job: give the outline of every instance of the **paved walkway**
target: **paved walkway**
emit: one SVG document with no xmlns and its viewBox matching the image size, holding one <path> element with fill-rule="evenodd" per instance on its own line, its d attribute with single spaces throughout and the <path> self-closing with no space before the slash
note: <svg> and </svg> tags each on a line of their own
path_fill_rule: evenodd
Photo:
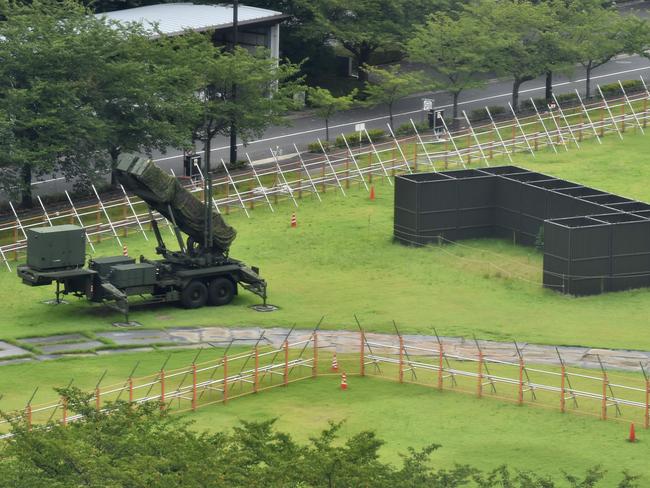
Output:
<svg viewBox="0 0 650 488">
<path fill-rule="evenodd" d="M 241 328 L 207 327 L 203 328 L 172 328 L 164 330 L 137 329 L 102 332 L 98 333 L 91 339 L 81 334 L 69 334 L 21 339 L 12 344 L 0 341 L 0 365 L 34 362 L 73 356 L 77 357 L 116 354 L 147 352 L 155 350 L 176 350 L 186 348 L 211 347 L 223 347 L 231 342 L 235 345 L 254 345 L 263 334 L 260 344 L 280 346 L 290 330 L 283 328 L 263 328 L 253 327 Z M 559 346 L 556 351 L 555 346 L 520 343 L 519 347 L 527 363 L 548 364 L 559 364 L 558 352 L 568 366 L 599 369 L 599 359 L 609 369 L 640 371 L 640 365 L 647 366 L 650 362 L 650 351 L 622 350 Z M 355 331 L 320 330 L 319 335 L 319 346 L 332 349 L 340 353 L 359 351 L 359 333 Z M 514 343 L 491 341 L 478 341 L 483 353 L 488 358 L 516 362 L 518 357 Z M 477 347 L 474 340 L 456 337 L 441 337 L 446 354 L 470 357 L 477 357 Z M 419 335 L 404 335 L 404 340 L 409 344 L 416 344 L 420 347 L 437 349 L 437 340 L 435 336 Z M 366 337 L 369 342 L 397 345 L 399 339 L 393 334 L 367 333 Z M 290 342 L 308 338 L 312 330 L 296 329 L 291 333 Z M 373 347 L 374 352 L 388 352 L 388 348 Z"/>
</svg>

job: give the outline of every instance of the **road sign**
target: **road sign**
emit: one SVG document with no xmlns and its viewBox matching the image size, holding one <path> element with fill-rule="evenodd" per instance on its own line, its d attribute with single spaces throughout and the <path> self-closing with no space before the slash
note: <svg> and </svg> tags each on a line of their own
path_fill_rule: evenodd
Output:
<svg viewBox="0 0 650 488">
<path fill-rule="evenodd" d="M 365 123 L 357 123 L 359 124 L 355 124 L 355 131 L 360 132 L 365 130 Z"/>
<path fill-rule="evenodd" d="M 425 99 L 427 98 L 423 99 L 423 109 L 424 111 L 428 111 L 433 110 L 434 104 L 434 99 Z"/>
</svg>

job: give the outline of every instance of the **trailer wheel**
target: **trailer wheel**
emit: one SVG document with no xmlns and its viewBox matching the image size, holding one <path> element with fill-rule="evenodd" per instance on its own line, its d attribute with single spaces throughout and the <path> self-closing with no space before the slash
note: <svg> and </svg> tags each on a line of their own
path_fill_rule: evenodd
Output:
<svg viewBox="0 0 650 488">
<path fill-rule="evenodd" d="M 208 298 L 210 305 L 217 306 L 227 305 L 232 301 L 235 293 L 235 285 L 231 280 L 221 277 L 223 278 L 216 278 L 210 283 L 208 291 Z"/>
<path fill-rule="evenodd" d="M 199 281 L 193 280 L 181 291 L 181 303 L 185 308 L 190 309 L 200 308 L 206 304 L 208 296 L 208 290 L 204 283 Z"/>
</svg>

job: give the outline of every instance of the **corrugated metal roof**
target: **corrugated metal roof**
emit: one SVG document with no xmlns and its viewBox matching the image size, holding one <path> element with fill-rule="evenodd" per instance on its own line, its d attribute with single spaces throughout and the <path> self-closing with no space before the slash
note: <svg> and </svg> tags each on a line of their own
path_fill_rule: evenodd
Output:
<svg viewBox="0 0 650 488">
<path fill-rule="evenodd" d="M 145 26 L 152 26 L 157 24 L 162 34 L 170 36 L 181 34 L 187 30 L 202 31 L 227 28 L 232 26 L 233 12 L 231 4 L 210 5 L 197 5 L 190 3 L 168 3 L 134 8 L 100 14 L 96 16 L 104 16 L 109 19 L 124 23 L 135 22 L 141 23 Z M 239 24 L 250 24 L 276 19 L 280 20 L 286 16 L 280 12 L 240 4 L 238 8 L 238 18 Z"/>
</svg>

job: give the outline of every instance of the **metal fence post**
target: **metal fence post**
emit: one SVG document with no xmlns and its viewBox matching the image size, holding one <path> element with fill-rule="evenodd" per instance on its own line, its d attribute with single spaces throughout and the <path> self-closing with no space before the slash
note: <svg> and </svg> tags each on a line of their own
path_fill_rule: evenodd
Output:
<svg viewBox="0 0 650 488">
<path fill-rule="evenodd" d="M 223 384 L 223 403 L 226 404 L 228 400 L 228 359 L 227 355 L 224 355 L 223 360 L 224 377 Z"/>
<path fill-rule="evenodd" d="M 607 420 L 607 391 L 608 381 L 607 374 L 603 371 L 602 389 L 601 412 L 601 420 Z"/>
<path fill-rule="evenodd" d="M 259 349 L 256 345 L 254 353 L 255 366 L 254 373 L 253 389 L 254 393 L 257 393 L 259 388 Z"/>
<path fill-rule="evenodd" d="M 565 385 L 566 379 L 566 369 L 563 363 L 560 379 L 560 412 L 564 413 L 566 410 L 566 395 L 565 391 L 566 391 Z"/>
<path fill-rule="evenodd" d="M 650 379 L 646 379 L 645 403 L 644 426 L 647 430 L 650 426 Z"/>
<path fill-rule="evenodd" d="M 316 332 L 314 332 L 313 335 L 313 358 L 312 373 L 312 377 L 317 377 L 318 373 L 318 336 Z"/>
<path fill-rule="evenodd" d="M 478 361 L 478 373 L 477 375 L 478 379 L 477 388 L 477 395 L 480 399 L 482 397 L 483 381 L 483 355 L 482 351 L 479 350 Z"/>
<path fill-rule="evenodd" d="M 399 340 L 399 382 L 403 384 L 403 366 L 404 360 L 403 362 L 404 356 L 403 358 L 404 346 L 403 339 L 400 335 Z"/>
<path fill-rule="evenodd" d="M 365 335 L 363 330 L 361 330 L 360 333 L 360 376 L 365 376 Z"/>
<path fill-rule="evenodd" d="M 438 361 L 439 359 L 438 370 L 438 389 L 442 391 L 443 387 L 443 359 L 444 361 L 443 345 L 441 341 L 439 344 L 439 356 Z"/>
<path fill-rule="evenodd" d="M 133 403 L 134 399 L 134 394 L 133 379 L 130 377 L 128 381 L 129 391 L 129 403 Z"/>
<path fill-rule="evenodd" d="M 196 410 L 197 406 L 197 368 L 195 363 L 193 363 L 192 366 L 192 382 L 193 380 L 192 389 L 192 404 L 191 406 L 192 410 Z"/>
<path fill-rule="evenodd" d="M 288 364 L 289 360 L 289 353 L 288 340 L 285 340 L 284 345 L 284 372 L 283 374 L 284 386 L 288 386 L 288 380 L 289 368 Z"/>
<path fill-rule="evenodd" d="M 165 373 L 164 369 L 161 369 L 160 376 L 160 409 L 161 411 L 165 409 Z"/>
<path fill-rule="evenodd" d="M 518 404 L 521 405 L 523 404 L 523 378 L 524 366 L 523 359 L 520 358 L 519 363 L 519 374 L 518 395 Z"/>
<path fill-rule="evenodd" d="M 96 411 L 99 412 L 101 407 L 101 392 L 99 387 L 97 387 L 95 391 L 95 403 Z"/>
</svg>

